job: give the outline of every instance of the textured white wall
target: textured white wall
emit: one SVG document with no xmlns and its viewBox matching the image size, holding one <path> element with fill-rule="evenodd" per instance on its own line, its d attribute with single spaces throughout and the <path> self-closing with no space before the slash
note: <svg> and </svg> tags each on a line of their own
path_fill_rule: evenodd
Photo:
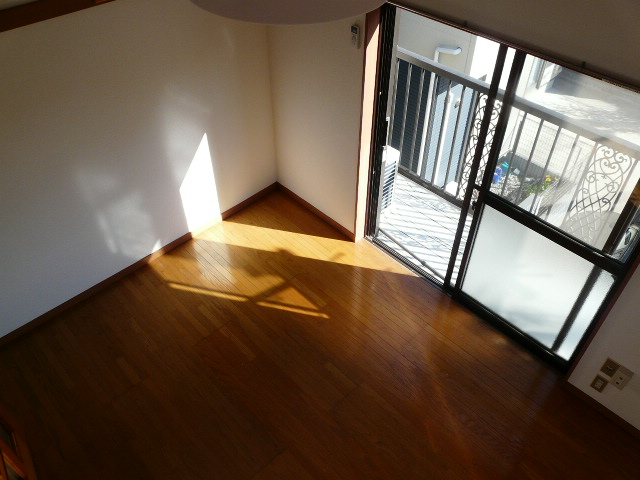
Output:
<svg viewBox="0 0 640 480">
<path fill-rule="evenodd" d="M 638 294 L 640 290 L 640 270 L 633 277 L 623 292 L 582 358 L 572 373 L 570 382 L 640 430 L 640 355 L 638 347 L 640 340 L 640 319 L 638 315 L 640 311 L 640 302 Z M 612 385 L 608 385 L 601 394 L 589 386 L 608 356 L 636 373 L 623 390 L 619 390 Z"/>
<path fill-rule="evenodd" d="M 359 25 L 363 36 L 364 21 L 363 17 L 313 25 L 269 27 L 272 85 L 279 182 L 291 190 L 350 231 L 354 231 L 357 172 L 364 52 L 364 48 L 355 49 L 350 42 L 350 26 L 355 23 Z"/>
<path fill-rule="evenodd" d="M 104 5 L 0 34 L 0 220 L 0 336 L 53 308 L 186 233 L 214 221 L 223 212 L 276 180 L 266 27 L 219 19 L 186 1 L 160 0 L 120 0 Z"/>
</svg>

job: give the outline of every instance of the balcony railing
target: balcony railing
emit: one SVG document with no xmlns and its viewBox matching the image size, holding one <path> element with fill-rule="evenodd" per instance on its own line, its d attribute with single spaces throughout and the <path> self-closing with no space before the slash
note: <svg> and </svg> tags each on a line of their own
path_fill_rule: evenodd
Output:
<svg viewBox="0 0 640 480">
<path fill-rule="evenodd" d="M 638 147 L 620 139 L 605 138 L 602 134 L 570 118 L 517 96 L 514 102 L 493 180 L 491 191 L 596 248 L 603 247 L 639 175 L 636 168 L 640 154 Z M 397 55 L 394 108 L 389 137 L 389 145 L 400 152 L 399 169 L 413 180 L 438 193 L 453 203 L 460 204 L 464 197 L 489 89 L 487 84 L 428 60 L 400 50 Z M 491 124 L 485 144 L 478 180 L 482 180 L 502 104 L 500 91 L 491 114 Z"/>
</svg>

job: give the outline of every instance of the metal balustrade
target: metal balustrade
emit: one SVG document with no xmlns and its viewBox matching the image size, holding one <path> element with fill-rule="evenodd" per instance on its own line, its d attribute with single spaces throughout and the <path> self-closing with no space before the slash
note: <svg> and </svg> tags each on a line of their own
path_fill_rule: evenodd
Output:
<svg viewBox="0 0 640 480">
<path fill-rule="evenodd" d="M 640 156 L 637 146 L 620 139 L 605 138 L 603 134 L 568 117 L 520 97 L 516 97 L 509 118 L 508 126 L 491 187 L 491 191 L 597 249 L 603 247 L 640 173 L 636 167 Z M 399 152 L 399 169 L 405 175 L 455 204 L 460 204 L 464 195 L 486 103 L 489 85 L 427 59 L 400 50 L 397 55 L 394 106 L 389 135 L 389 145 Z M 480 182 L 486 166 L 495 128 L 502 107 L 500 91 L 491 116 L 491 123 L 478 177 Z"/>
</svg>

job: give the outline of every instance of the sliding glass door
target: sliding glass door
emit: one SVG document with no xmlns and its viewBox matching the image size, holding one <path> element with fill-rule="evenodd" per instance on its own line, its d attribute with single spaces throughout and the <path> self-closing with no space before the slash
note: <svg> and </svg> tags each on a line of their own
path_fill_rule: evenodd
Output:
<svg viewBox="0 0 640 480">
<path fill-rule="evenodd" d="M 456 279 L 461 258 L 456 252 L 461 252 L 460 244 L 464 245 L 472 217 L 468 204 L 464 205 L 470 182 L 475 174 L 472 167 L 479 144 L 484 144 L 484 163 L 492 134 L 480 135 L 485 112 L 492 112 L 495 121 L 498 112 L 487 108 L 491 83 L 499 52 L 499 44 L 403 10 L 398 10 L 391 54 L 386 122 L 386 140 L 382 149 L 382 162 L 375 237 L 385 248 L 437 283 L 447 284 Z"/>
<path fill-rule="evenodd" d="M 601 81 L 549 61 L 470 34 L 458 35 L 452 27 L 438 24 L 437 28 L 420 29 L 432 37 L 413 43 L 402 29 L 424 22 L 412 13 L 400 11 L 394 34 L 387 34 L 389 107 L 378 120 L 387 125 L 386 139 L 372 173 L 372 203 L 376 206 L 369 233 L 373 240 L 430 278 L 498 326 L 562 366 L 568 365 L 624 278 L 636 254 L 640 228 L 638 181 L 640 177 L 640 94 Z M 439 40 L 430 59 L 410 48 L 434 43 L 434 32 L 461 44 L 447 44 Z M 431 240 L 439 255 L 431 265 L 415 239 L 427 244 Z M 442 56 L 457 57 L 464 54 L 463 71 L 441 63 Z M 445 231 L 442 217 L 445 208 L 457 215 Z M 404 205 L 392 194 L 400 189 L 411 191 Z M 484 62 L 482 79 L 469 74 L 478 68 Z M 427 218 L 425 236 L 417 230 L 423 218 Z M 388 7 L 387 14 L 394 16 L 394 8 Z"/>
<path fill-rule="evenodd" d="M 531 341 L 560 359 L 569 360 L 625 270 L 625 265 L 637 241 L 638 219 L 633 193 L 639 179 L 640 137 L 633 125 L 640 127 L 640 96 L 547 61 L 518 52 L 512 65 L 511 78 L 518 78 L 505 93 L 503 101 L 501 141 L 492 150 L 474 215 L 474 247 L 466 250 L 463 265 L 465 273 L 456 286 L 459 291 Z"/>
</svg>

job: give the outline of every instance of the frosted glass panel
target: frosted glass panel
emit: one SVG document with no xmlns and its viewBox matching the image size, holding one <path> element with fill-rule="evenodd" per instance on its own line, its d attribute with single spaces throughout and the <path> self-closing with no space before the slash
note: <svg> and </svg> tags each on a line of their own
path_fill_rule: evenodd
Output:
<svg viewBox="0 0 640 480">
<path fill-rule="evenodd" d="M 615 277 L 607 272 L 599 269 L 599 275 L 590 291 L 589 295 L 581 307 L 575 321 L 557 352 L 562 358 L 569 359 L 583 335 L 585 331 L 593 320 L 595 315 L 615 281 Z"/>
<path fill-rule="evenodd" d="M 551 348 L 594 267 L 591 263 L 585 260 L 491 208 L 485 207 L 462 289 L 466 293 L 521 330 L 546 346 Z M 613 281 L 610 274 L 601 271 L 595 286 L 581 310 L 563 349 L 563 357 L 568 358 L 589 324 Z"/>
</svg>

